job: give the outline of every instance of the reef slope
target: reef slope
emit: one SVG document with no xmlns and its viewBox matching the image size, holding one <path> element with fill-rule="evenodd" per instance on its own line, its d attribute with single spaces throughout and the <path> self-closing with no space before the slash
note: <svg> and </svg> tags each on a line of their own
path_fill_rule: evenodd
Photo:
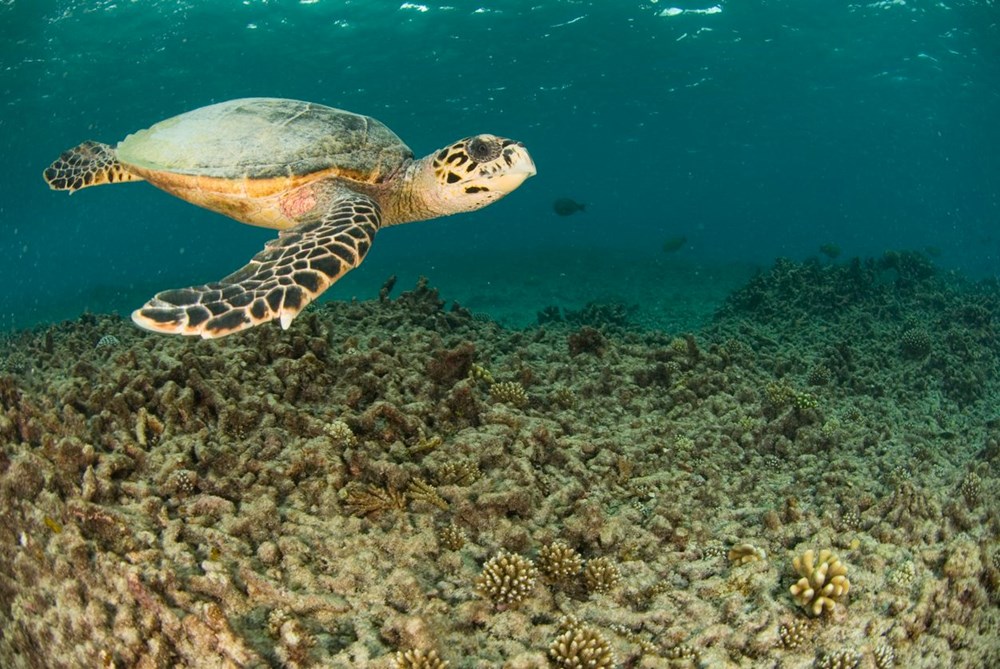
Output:
<svg viewBox="0 0 1000 669">
<path fill-rule="evenodd" d="M 694 333 L 649 332 L 630 326 L 630 308 L 596 304 L 577 312 L 545 311 L 538 327 L 514 331 L 445 303 L 423 283 L 396 299 L 328 304 L 305 313 L 288 333 L 269 326 L 213 343 L 147 335 L 114 316 L 93 316 L 8 337 L 0 346 L 0 665 L 7 667 L 435 667 L 432 650 L 453 667 L 571 667 L 576 651 L 556 640 L 577 634 L 599 649 L 597 667 L 979 667 L 1000 665 L 1000 557 L 997 482 L 1000 463 L 1000 289 L 943 275 L 914 253 L 837 265 L 781 261 L 729 297 L 711 324 Z M 851 588 L 817 616 L 788 591 L 799 580 L 792 558 L 829 548 L 843 564 Z M 518 584 L 508 592 L 491 579 L 499 572 Z"/>
</svg>

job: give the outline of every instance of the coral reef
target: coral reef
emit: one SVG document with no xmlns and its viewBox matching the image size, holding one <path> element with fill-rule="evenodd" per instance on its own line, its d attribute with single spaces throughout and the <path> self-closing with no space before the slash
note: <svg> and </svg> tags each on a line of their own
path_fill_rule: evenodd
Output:
<svg viewBox="0 0 1000 669">
<path fill-rule="evenodd" d="M 540 548 L 537 560 L 537 565 L 541 573 L 551 582 L 562 582 L 575 578 L 583 568 L 583 559 L 577 551 L 564 542 L 560 541 L 554 541 Z"/>
<path fill-rule="evenodd" d="M 528 397 L 522 384 L 518 382 L 499 382 L 493 383 L 490 387 L 490 395 L 495 401 L 509 404 L 516 407 L 521 407 L 527 404 Z"/>
<path fill-rule="evenodd" d="M 849 592 L 850 583 L 846 575 L 848 570 L 829 549 L 820 550 L 817 563 L 814 551 L 810 549 L 800 556 L 793 559 L 794 570 L 801 576 L 798 582 L 789 588 L 797 604 L 815 616 L 832 611 L 843 596 Z"/>
<path fill-rule="evenodd" d="M 442 660 L 438 655 L 436 650 L 430 650 L 426 652 L 419 649 L 410 650 L 397 652 L 393 659 L 392 666 L 396 669 L 445 669 L 449 666 L 449 662 Z"/>
<path fill-rule="evenodd" d="M 766 551 L 753 545 L 748 543 L 744 543 L 734 547 L 729 550 L 727 556 L 729 561 L 735 565 L 740 565 L 760 560 L 766 559 Z"/>
<path fill-rule="evenodd" d="M 601 556 L 587 561 L 583 573 L 588 592 L 605 594 L 609 593 L 619 585 L 622 579 L 621 571 L 613 561 L 606 557 Z"/>
<path fill-rule="evenodd" d="M 476 580 L 476 588 L 480 594 L 500 607 L 515 606 L 531 595 L 535 588 L 538 572 L 532 561 L 519 555 L 502 552 L 486 562 L 480 575 Z"/>
<path fill-rule="evenodd" d="M 857 669 L 860 664 L 861 658 L 859 654 L 848 650 L 840 650 L 833 652 L 824 654 L 815 664 L 817 669 Z"/>
<path fill-rule="evenodd" d="M 312 306 L 286 331 L 268 325 L 219 341 L 195 341 L 144 334 L 118 317 L 95 315 L 0 338 L 0 667 L 353 667 L 360 666 L 541 667 L 573 658 L 624 667 L 790 667 L 835 666 L 936 668 L 1000 666 L 1000 373 L 1000 289 L 993 283 L 970 284 L 907 253 L 878 259 L 774 264 L 728 298 L 711 324 L 696 331 L 641 331 L 642 310 L 600 309 L 523 330 L 509 329 L 445 304 L 424 281 L 398 297 Z M 931 345 L 922 357 L 903 353 L 900 335 L 913 327 L 927 332 Z M 491 396 L 494 377 L 519 386 L 528 400 L 517 405 Z M 851 578 L 849 606 L 821 591 L 840 575 Z M 832 556 L 802 560 L 809 547 L 830 549 L 850 567 L 841 575 Z M 789 563 L 797 556 L 806 588 L 791 596 Z M 109 334 L 118 345 L 96 347 Z"/>
<path fill-rule="evenodd" d="M 554 640 L 549 650 L 549 656 L 554 666 L 569 669 L 610 669 L 615 666 L 614 656 L 609 642 L 596 630 L 588 626 L 576 626 L 569 629 Z"/>
</svg>

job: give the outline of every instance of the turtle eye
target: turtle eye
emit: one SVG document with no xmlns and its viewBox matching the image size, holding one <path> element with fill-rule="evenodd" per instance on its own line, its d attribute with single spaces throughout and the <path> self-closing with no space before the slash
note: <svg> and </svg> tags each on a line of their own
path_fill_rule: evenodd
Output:
<svg viewBox="0 0 1000 669">
<path fill-rule="evenodd" d="M 475 137 L 469 141 L 467 147 L 472 159 L 478 162 L 484 162 L 496 158 L 499 152 L 493 144 L 480 137 Z"/>
</svg>

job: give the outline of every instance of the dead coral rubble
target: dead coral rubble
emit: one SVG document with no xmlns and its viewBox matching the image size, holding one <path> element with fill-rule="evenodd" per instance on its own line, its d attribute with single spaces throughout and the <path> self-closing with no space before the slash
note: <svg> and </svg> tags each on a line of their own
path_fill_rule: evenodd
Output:
<svg viewBox="0 0 1000 669">
<path fill-rule="evenodd" d="M 147 335 L 118 318 L 97 316 L 6 337 L 0 350 L 0 667 L 510 666 L 848 666 L 861 655 L 861 666 L 1000 666 L 998 456 L 998 290 L 942 276 L 912 255 L 843 264 L 779 263 L 733 295 L 710 327 L 695 333 L 645 332 L 624 327 L 630 309 L 587 309 L 569 323 L 556 320 L 526 331 L 506 330 L 445 304 L 424 282 L 397 298 L 310 308 L 288 331 L 266 326 L 213 343 Z M 788 590 L 790 561 L 807 546 L 829 547 L 850 566 L 851 602 L 815 619 L 802 614 Z M 912 327 L 927 331 L 931 346 L 923 357 L 903 354 L 898 336 Z M 494 376 L 523 390 L 504 398 L 490 396 Z"/>
</svg>

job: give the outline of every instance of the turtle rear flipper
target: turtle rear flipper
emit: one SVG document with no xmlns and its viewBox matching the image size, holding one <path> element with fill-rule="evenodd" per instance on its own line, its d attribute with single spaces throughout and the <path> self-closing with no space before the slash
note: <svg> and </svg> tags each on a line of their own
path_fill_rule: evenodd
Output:
<svg viewBox="0 0 1000 669">
<path fill-rule="evenodd" d="M 65 152 L 45 170 L 43 177 L 52 189 L 75 191 L 86 187 L 112 183 L 144 180 L 139 176 L 133 174 L 118 160 L 115 150 L 106 144 L 92 141 L 87 141 Z"/>
<path fill-rule="evenodd" d="M 362 262 L 381 223 L 380 208 L 372 199 L 356 193 L 343 191 L 327 204 L 317 221 L 314 213 L 305 222 L 283 231 L 244 267 L 215 283 L 161 292 L 132 314 L 133 321 L 142 328 L 157 332 L 200 336 L 205 339 L 222 337 L 279 317 L 282 329 L 287 329 L 299 312 L 342 276 Z"/>
</svg>

